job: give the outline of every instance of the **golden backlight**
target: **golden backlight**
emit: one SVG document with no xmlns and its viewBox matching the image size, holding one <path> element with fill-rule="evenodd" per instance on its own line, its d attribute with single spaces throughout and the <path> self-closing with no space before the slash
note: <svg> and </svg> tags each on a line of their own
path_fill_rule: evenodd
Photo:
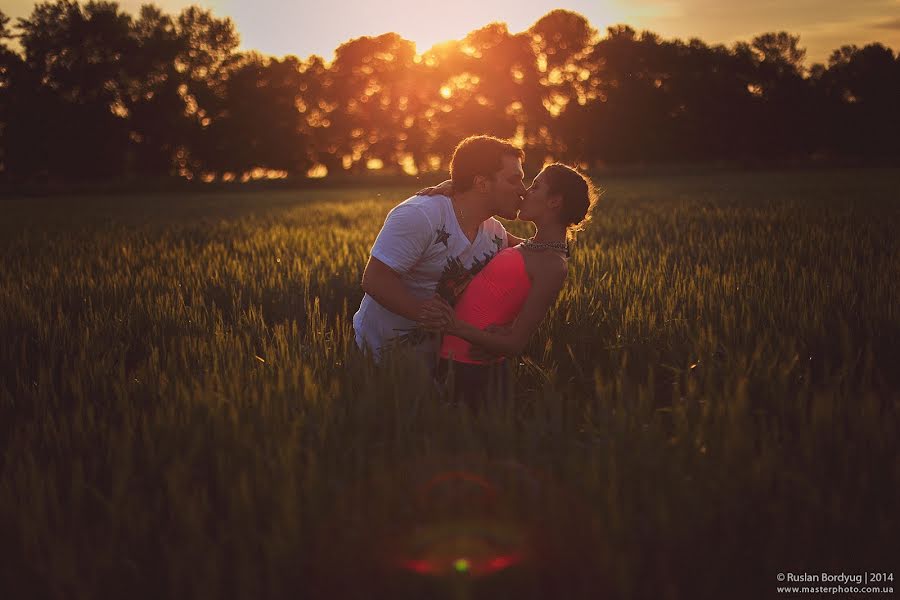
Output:
<svg viewBox="0 0 900 600">
<path fill-rule="evenodd" d="M 341 0 L 315 8 L 307 3 L 287 3 L 274 0 L 259 0 L 252 2 L 218 0 L 210 3 L 216 12 L 231 16 L 239 27 L 243 47 L 257 49 L 272 55 L 294 54 L 300 56 L 317 54 L 330 61 L 337 46 L 353 38 L 395 32 L 416 44 L 417 53 L 424 53 L 438 43 L 465 38 L 467 34 L 492 22 L 505 22 L 512 33 L 525 31 L 544 15 L 556 8 L 566 8 L 586 15 L 595 27 L 603 28 L 612 23 L 623 21 L 627 16 L 618 0 L 573 0 L 565 3 L 554 0 L 396 0 L 381 3 L 358 0 Z"/>
</svg>

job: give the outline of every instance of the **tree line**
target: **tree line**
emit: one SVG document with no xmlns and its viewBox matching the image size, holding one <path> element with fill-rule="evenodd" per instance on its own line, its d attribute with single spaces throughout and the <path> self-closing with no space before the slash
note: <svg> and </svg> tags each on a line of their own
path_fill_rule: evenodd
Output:
<svg viewBox="0 0 900 600">
<path fill-rule="evenodd" d="M 339 46 L 331 63 L 318 56 L 277 58 L 239 49 L 239 35 L 233 22 L 193 5 L 172 16 L 149 4 L 132 16 L 114 2 L 59 0 L 35 5 L 31 14 L 14 24 L 0 11 L 0 178 L 12 182 L 93 180 L 128 177 L 186 177 L 206 181 L 366 172 L 375 169 L 412 174 L 445 168 L 456 142 L 468 135 L 481 132 L 514 139 L 526 149 L 530 169 L 552 159 L 585 166 L 674 161 L 773 161 L 818 158 L 886 159 L 900 155 L 900 57 L 882 44 L 840 47 L 823 63 L 806 69 L 799 37 L 785 32 L 767 33 L 729 46 L 671 39 L 618 24 L 600 35 L 582 15 L 564 10 L 550 11 L 525 32 L 512 35 L 504 24 L 494 23 L 417 55 L 414 44 L 393 33 L 354 39 Z"/>
</svg>

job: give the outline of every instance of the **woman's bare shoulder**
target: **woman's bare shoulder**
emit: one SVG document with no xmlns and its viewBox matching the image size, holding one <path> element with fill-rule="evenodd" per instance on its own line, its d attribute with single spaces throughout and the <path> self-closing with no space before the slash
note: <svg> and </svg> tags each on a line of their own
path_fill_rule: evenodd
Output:
<svg viewBox="0 0 900 600">
<path fill-rule="evenodd" d="M 535 280 L 542 280 L 556 282 L 567 277 L 568 269 L 567 259 L 561 254 L 552 250 L 524 250 L 523 255 L 531 268 L 529 270 L 532 274 Z"/>
</svg>

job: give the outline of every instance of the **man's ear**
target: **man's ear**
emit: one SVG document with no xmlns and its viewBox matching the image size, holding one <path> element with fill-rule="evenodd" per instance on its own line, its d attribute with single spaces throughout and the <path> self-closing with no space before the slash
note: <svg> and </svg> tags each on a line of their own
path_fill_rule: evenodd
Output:
<svg viewBox="0 0 900 600">
<path fill-rule="evenodd" d="M 556 194 L 548 197 L 548 205 L 550 208 L 557 209 L 561 208 L 562 204 L 562 198 L 561 194 Z"/>
<path fill-rule="evenodd" d="M 476 175 L 473 181 L 473 187 L 482 193 L 487 192 L 488 182 L 488 178 L 482 175 Z"/>
</svg>

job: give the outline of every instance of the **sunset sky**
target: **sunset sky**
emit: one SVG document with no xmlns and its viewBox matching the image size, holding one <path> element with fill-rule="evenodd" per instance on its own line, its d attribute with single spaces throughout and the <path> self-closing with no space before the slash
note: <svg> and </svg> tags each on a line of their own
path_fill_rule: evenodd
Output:
<svg viewBox="0 0 900 600">
<path fill-rule="evenodd" d="M 782 30 L 801 35 L 801 46 L 807 47 L 807 65 L 825 61 L 832 50 L 844 44 L 864 45 L 877 40 L 900 51 L 900 0 L 649 0 L 385 0 L 334 0 L 330 2 L 290 2 L 274 0 L 207 0 L 203 2 L 161 0 L 155 3 L 172 15 L 188 4 L 198 4 L 212 9 L 216 15 L 232 17 L 241 36 L 243 49 L 255 49 L 270 55 L 293 54 L 302 57 L 317 53 L 330 61 L 336 46 L 350 38 L 393 31 L 417 43 L 418 50 L 423 51 L 436 42 L 460 38 L 470 31 L 492 21 L 505 21 L 513 32 L 523 31 L 544 14 L 555 8 L 565 8 L 584 14 L 602 33 L 609 24 L 626 23 L 638 29 L 648 29 L 667 37 L 698 37 L 709 43 L 728 43 L 738 40 L 749 40 L 759 33 Z M 0 0 L 0 8 L 14 20 L 29 14 L 34 4 L 33 0 Z M 119 4 L 129 12 L 136 13 L 143 0 L 120 0 Z"/>
</svg>

